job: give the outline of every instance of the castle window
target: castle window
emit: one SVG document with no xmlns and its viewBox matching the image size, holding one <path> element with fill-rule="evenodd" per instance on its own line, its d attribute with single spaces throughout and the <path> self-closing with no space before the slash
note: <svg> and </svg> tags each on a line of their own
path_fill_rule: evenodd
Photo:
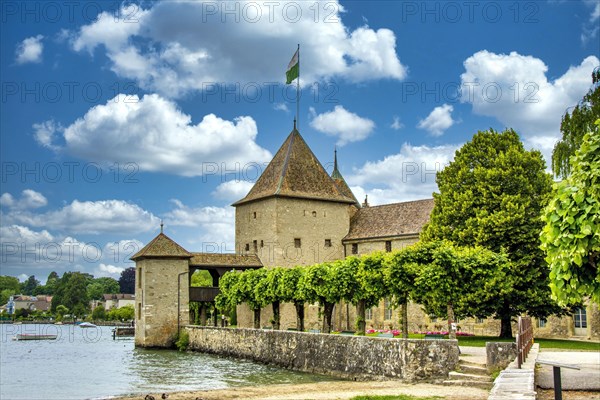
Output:
<svg viewBox="0 0 600 400">
<path fill-rule="evenodd" d="M 331 239 L 325 239 L 325 247 L 332 247 Z"/>
<path fill-rule="evenodd" d="M 294 241 L 295 248 L 301 248 L 301 239 L 299 238 L 295 238 Z"/>
<path fill-rule="evenodd" d="M 141 288 L 142 286 L 142 267 L 139 267 L 138 270 L 138 288 Z"/>
<path fill-rule="evenodd" d="M 370 308 L 365 311 L 365 319 L 368 320 L 372 320 L 373 318 L 373 308 Z"/>
<path fill-rule="evenodd" d="M 537 320 L 537 322 L 538 328 L 542 328 L 546 327 L 547 320 L 543 318 L 541 318 Z"/>
<path fill-rule="evenodd" d="M 476 323 L 480 324 L 484 323 L 484 319 L 482 318 L 477 318 L 476 321 Z"/>
<path fill-rule="evenodd" d="M 357 243 L 353 243 L 352 246 L 352 254 L 358 254 L 358 245 Z"/>
<path fill-rule="evenodd" d="M 257 252 L 258 250 L 258 244 L 257 240 L 254 240 L 253 242 L 253 246 L 254 252 Z"/>
<path fill-rule="evenodd" d="M 307 210 L 304 210 L 304 216 L 307 216 Z"/>
<path fill-rule="evenodd" d="M 574 323 L 574 327 L 577 328 L 587 328 L 587 310 L 584 308 L 579 307 L 575 309 L 575 311 L 573 315 Z"/>
<path fill-rule="evenodd" d="M 263 248 L 264 246 L 264 242 L 262 239 L 260 242 L 260 247 Z"/>
<path fill-rule="evenodd" d="M 323 217 L 326 217 L 326 213 L 325 210 L 323 213 Z"/>
<path fill-rule="evenodd" d="M 385 251 L 387 252 L 391 252 L 392 248 L 392 242 L 390 241 L 386 241 L 385 244 Z"/>
<path fill-rule="evenodd" d="M 391 306 L 391 302 L 389 298 L 385 298 L 384 303 L 384 318 L 385 320 L 389 320 L 392 319 L 392 312 L 393 310 Z"/>
<path fill-rule="evenodd" d="M 255 212 L 253 212 L 253 218 L 256 219 L 257 217 L 257 213 Z"/>
<path fill-rule="evenodd" d="M 246 243 L 245 246 L 245 251 L 249 251 L 250 250 L 250 246 L 249 243 Z"/>
<path fill-rule="evenodd" d="M 142 318 L 141 317 L 141 303 L 142 302 L 138 303 L 137 318 L 138 319 Z"/>
<path fill-rule="evenodd" d="M 315 217 L 317 216 L 317 212 L 316 211 L 312 211 L 312 216 Z"/>
</svg>

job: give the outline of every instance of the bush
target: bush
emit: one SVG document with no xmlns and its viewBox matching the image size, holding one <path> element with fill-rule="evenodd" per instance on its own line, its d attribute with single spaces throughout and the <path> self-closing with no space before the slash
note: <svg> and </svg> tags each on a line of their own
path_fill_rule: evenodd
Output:
<svg viewBox="0 0 600 400">
<path fill-rule="evenodd" d="M 183 352 L 183 351 L 187 350 L 187 349 L 189 345 L 189 335 L 187 331 L 182 331 L 179 336 L 175 344 L 178 350 Z"/>
</svg>

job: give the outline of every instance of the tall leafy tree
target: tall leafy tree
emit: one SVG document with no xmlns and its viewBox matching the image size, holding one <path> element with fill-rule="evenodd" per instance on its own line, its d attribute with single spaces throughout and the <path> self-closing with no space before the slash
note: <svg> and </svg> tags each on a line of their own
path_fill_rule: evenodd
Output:
<svg viewBox="0 0 600 400">
<path fill-rule="evenodd" d="M 45 285 L 41 285 L 36 288 L 35 293 L 37 295 L 53 295 L 58 281 L 60 279 L 58 275 L 55 271 L 52 271 L 48 276 Z"/>
<path fill-rule="evenodd" d="M 600 259 L 600 120 L 599 118 L 593 132 L 586 134 L 580 147 L 571 160 L 571 175 L 565 180 L 555 185 L 555 195 L 545 211 L 543 217 L 545 225 L 541 235 L 543 249 L 546 253 L 546 259 L 551 269 L 550 277 L 553 296 L 563 305 L 580 302 L 588 297 L 600 304 L 600 270 L 598 266 Z"/>
<path fill-rule="evenodd" d="M 127 294 L 135 294 L 135 267 L 130 267 L 123 270 L 118 281 L 120 289 L 120 293 Z"/>
<path fill-rule="evenodd" d="M 240 303 L 246 303 L 250 308 L 253 311 L 254 321 L 253 325 L 255 329 L 260 329 L 260 319 L 261 309 L 268 304 L 266 299 L 261 293 L 257 293 L 255 289 L 260 283 L 260 281 L 266 278 L 267 270 L 263 268 L 243 271 L 236 284 L 236 300 Z"/>
<path fill-rule="evenodd" d="M 375 252 L 363 256 L 359 258 L 351 256 L 345 259 L 345 263 L 356 263 L 356 271 L 355 275 L 357 283 L 356 290 L 354 290 L 352 302 L 356 305 L 357 320 L 356 323 L 356 333 L 364 336 L 366 327 L 366 309 L 376 306 L 388 293 L 388 287 L 385 281 L 385 268 L 384 264 L 385 258 L 385 253 L 379 252 Z"/>
<path fill-rule="evenodd" d="M 479 132 L 455 154 L 454 161 L 437 174 L 436 180 L 440 193 L 434 193 L 435 204 L 430 221 L 422 233 L 423 240 L 447 239 L 460 246 L 481 246 L 498 253 L 505 251 L 511 262 L 512 269 L 510 273 L 511 289 L 504 292 L 493 313 L 501 322 L 500 337 L 512 337 L 511 318 L 526 312 L 535 316 L 542 317 L 561 311 L 550 296 L 548 272 L 540 246 L 539 233 L 542 227 L 541 212 L 547 203 L 551 189 L 551 176 L 545 172 L 545 164 L 539 151 L 526 151 L 516 132 L 511 129 L 499 133 L 494 130 Z"/>
<path fill-rule="evenodd" d="M 273 329 L 278 330 L 280 329 L 280 305 L 283 300 L 282 287 L 284 273 L 284 269 L 280 267 L 276 267 L 268 270 L 264 278 L 259 281 L 255 288 L 255 292 L 256 297 L 261 297 L 266 304 L 271 304 L 273 313 Z"/>
<path fill-rule="evenodd" d="M 68 308 L 73 313 L 79 316 L 84 315 L 89 309 L 89 299 L 87 293 L 87 286 L 88 278 L 85 274 L 78 272 L 65 272 L 57 285 L 56 292 L 52 299 L 52 310 L 56 311 L 58 306 L 62 305 Z"/>
<path fill-rule="evenodd" d="M 20 290 L 20 283 L 18 278 L 10 276 L 0 276 L 0 305 L 3 305 L 7 303 L 10 296 L 17 294 Z"/>
<path fill-rule="evenodd" d="M 26 295 L 34 295 L 36 291 L 36 289 L 40 286 L 40 282 L 36 279 L 34 275 L 29 276 L 21 285 L 21 292 Z"/>
<path fill-rule="evenodd" d="M 87 285 L 87 294 L 89 299 L 94 300 L 98 300 L 102 299 L 104 294 L 112 294 L 119 293 L 120 288 L 118 282 L 114 278 L 106 277 L 101 277 L 95 279 Z"/>
<path fill-rule="evenodd" d="M 593 131 L 596 119 L 600 117 L 600 68 L 596 68 L 592 74 L 592 80 L 593 86 L 583 98 L 581 102 L 563 116 L 560 129 L 562 134 L 561 140 L 556 143 L 552 155 L 552 169 L 555 176 L 565 178 L 571 173 L 571 166 L 569 162 L 570 157 L 574 155 L 576 150 L 580 147 L 584 135 L 589 132 Z"/>
<path fill-rule="evenodd" d="M 282 302 L 291 302 L 295 305 L 297 319 L 296 328 L 299 331 L 304 331 L 304 307 L 306 299 L 305 299 L 302 291 L 300 285 L 305 269 L 303 266 L 298 266 L 293 268 L 287 268 L 283 269 L 283 275 L 280 281 L 280 286 L 279 290 L 280 296 Z"/>
<path fill-rule="evenodd" d="M 408 303 L 412 296 L 417 269 L 415 265 L 418 260 L 412 247 L 408 247 L 392 253 L 388 253 L 384 261 L 385 265 L 385 285 L 388 293 L 392 295 L 395 302 L 401 306 L 401 322 L 403 338 L 408 338 Z"/>
</svg>

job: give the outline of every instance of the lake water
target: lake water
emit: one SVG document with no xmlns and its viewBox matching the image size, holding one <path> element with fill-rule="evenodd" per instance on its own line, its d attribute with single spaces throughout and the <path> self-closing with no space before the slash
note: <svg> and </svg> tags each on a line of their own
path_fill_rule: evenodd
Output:
<svg viewBox="0 0 600 400">
<path fill-rule="evenodd" d="M 136 349 L 132 338 L 112 340 L 112 327 L 82 328 L 71 325 L 22 325 L 0 324 L 0 400 L 50 400 L 91 399 L 130 394 L 142 394 L 192 390 L 217 389 L 239 386 L 290 383 L 314 382 L 332 379 L 321 376 L 295 372 L 242 360 L 227 359 L 198 353 L 183 353 L 171 350 L 158 350 Z M 13 336 L 20 333 L 57 334 L 57 340 L 13 341 Z"/>
</svg>

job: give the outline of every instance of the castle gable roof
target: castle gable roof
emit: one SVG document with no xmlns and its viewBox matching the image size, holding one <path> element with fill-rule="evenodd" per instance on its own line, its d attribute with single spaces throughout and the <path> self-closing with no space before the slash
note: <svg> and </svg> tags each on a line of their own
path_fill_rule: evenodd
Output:
<svg viewBox="0 0 600 400">
<path fill-rule="evenodd" d="M 192 257 L 190 261 L 190 266 L 195 267 L 203 266 L 222 267 L 256 268 L 262 267 L 263 265 L 258 256 L 254 254 L 240 255 L 242 254 L 218 253 L 196 253 L 192 253 Z"/>
<path fill-rule="evenodd" d="M 161 233 L 134 255 L 130 259 L 134 261 L 144 258 L 189 258 L 193 255 L 163 233 Z"/>
<path fill-rule="evenodd" d="M 334 169 L 331 176 L 340 193 L 349 198 L 354 200 L 355 205 L 360 209 L 360 204 L 356 198 L 340 172 L 339 172 L 337 160 L 337 149 L 334 153 Z"/>
<path fill-rule="evenodd" d="M 369 207 L 364 207 L 358 210 L 351 220 L 349 233 L 342 241 L 362 239 L 391 237 L 408 235 L 420 233 L 423 227 L 429 220 L 430 215 L 434 205 L 434 199 L 420 200 Z"/>
<path fill-rule="evenodd" d="M 308 146 L 298 131 L 294 128 L 248 194 L 244 198 L 233 204 L 235 206 L 260 199 L 276 196 L 284 197 L 303 198 L 331 201 L 351 204 L 357 202 L 354 198 L 341 190 L 327 173 Z"/>
</svg>

